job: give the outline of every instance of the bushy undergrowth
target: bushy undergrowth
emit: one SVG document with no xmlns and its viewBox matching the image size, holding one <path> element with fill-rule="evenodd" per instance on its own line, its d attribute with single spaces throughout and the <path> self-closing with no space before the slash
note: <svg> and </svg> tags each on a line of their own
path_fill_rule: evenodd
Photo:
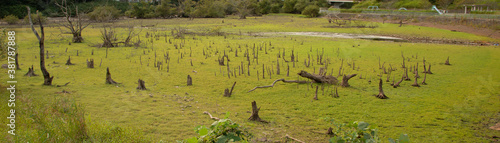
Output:
<svg viewBox="0 0 500 143">
<path fill-rule="evenodd" d="M 210 127 L 202 126 L 198 126 L 194 129 L 198 135 L 198 136 L 187 139 L 183 141 L 177 141 L 180 143 L 196 143 L 201 142 L 208 143 L 208 142 L 212 143 L 218 142 L 216 143 L 237 142 L 248 142 L 249 138 L 253 137 L 252 136 L 245 128 L 234 122 L 230 119 L 229 118 L 229 112 L 227 112 L 225 118 L 218 121 L 213 122 Z"/>
<path fill-rule="evenodd" d="M 17 24 L 17 23 L 19 20 L 20 19 L 13 15 L 9 15 L 5 17 L 6 18 L 1 19 L 9 24 Z"/>
</svg>

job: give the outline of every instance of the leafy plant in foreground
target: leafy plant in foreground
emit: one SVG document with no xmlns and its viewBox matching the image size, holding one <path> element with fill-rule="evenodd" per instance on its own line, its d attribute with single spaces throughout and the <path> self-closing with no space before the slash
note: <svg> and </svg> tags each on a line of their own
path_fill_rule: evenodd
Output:
<svg viewBox="0 0 500 143">
<path fill-rule="evenodd" d="M 225 118 L 218 121 L 213 122 L 211 126 L 210 127 L 202 126 L 197 126 L 195 129 L 196 133 L 198 133 L 198 136 L 187 139 L 183 141 L 176 141 L 179 143 L 192 143 L 205 142 L 216 143 L 237 142 L 235 141 L 247 142 L 248 140 L 252 135 L 241 126 L 228 118 L 230 113 L 226 113 L 226 117 Z"/>
<path fill-rule="evenodd" d="M 369 123 L 363 122 L 364 121 L 357 122 L 357 121 L 350 123 L 345 124 L 343 123 L 335 123 L 333 118 L 328 121 L 331 122 L 335 127 L 332 131 L 334 135 L 334 137 L 330 138 L 329 141 L 331 143 L 375 143 L 380 142 L 380 139 L 377 134 L 378 130 L 369 126 Z"/>
</svg>

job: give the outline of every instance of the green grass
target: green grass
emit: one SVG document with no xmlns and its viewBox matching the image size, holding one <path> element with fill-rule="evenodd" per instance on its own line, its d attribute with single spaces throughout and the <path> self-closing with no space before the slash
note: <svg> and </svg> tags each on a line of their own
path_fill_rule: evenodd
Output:
<svg viewBox="0 0 500 143">
<path fill-rule="evenodd" d="M 41 74 L 38 60 L 38 43 L 29 28 L 15 28 L 19 46 L 21 70 L 17 72 L 18 87 L 21 92 L 19 98 L 31 101 L 20 100 L 19 110 L 28 111 L 26 104 L 31 103 L 38 110 L 44 111 L 45 105 L 53 105 L 59 98 L 70 96 L 75 103 L 84 107 L 88 133 L 96 138 L 103 136 L 116 136 L 117 140 L 133 135 L 129 140 L 162 141 L 172 142 L 195 136 L 194 127 L 201 125 L 208 125 L 213 122 L 203 111 L 209 111 L 212 115 L 222 118 L 226 112 L 231 112 L 230 119 L 247 128 L 258 138 L 266 137 L 272 140 L 279 140 L 286 134 L 308 142 L 324 142 L 330 137 L 315 132 L 325 132 L 331 124 L 324 121 L 324 117 L 333 118 L 338 122 L 364 121 L 378 127 L 382 142 L 406 132 L 412 142 L 490 142 L 493 135 L 500 136 L 499 132 L 487 128 L 499 122 L 498 108 L 500 104 L 498 86 L 499 81 L 500 51 L 498 47 L 411 43 L 401 43 L 348 39 L 339 39 L 298 36 L 239 36 L 239 32 L 305 31 L 411 35 L 473 40 L 496 40 L 465 33 L 458 33 L 432 28 L 412 26 L 398 27 L 394 24 L 381 24 L 377 29 L 344 29 L 322 28 L 328 21 L 320 18 L 301 18 L 286 16 L 265 16 L 245 19 L 197 19 L 143 20 L 142 25 L 159 24 L 152 29 L 143 29 L 141 34 L 142 48 L 126 47 L 109 48 L 109 58 L 105 58 L 106 49 L 90 47 L 100 42 L 100 24 L 95 24 L 82 32 L 86 42 L 68 44 L 71 35 L 61 35 L 58 27 L 46 28 L 46 49 L 51 57 L 46 60 L 48 71 L 55 77 L 52 84 L 59 85 L 71 82 L 67 87 L 42 86 L 43 77 L 22 77 L 29 66 L 34 65 L 36 74 Z M 279 82 L 272 88 L 258 89 L 250 93 L 246 92 L 256 86 L 269 85 L 276 79 L 283 78 L 291 80 L 300 79 L 296 74 L 301 70 L 317 73 L 321 66 L 316 64 L 316 52 L 324 50 L 325 58 L 331 60 L 327 70 L 337 75 L 341 57 L 344 61 L 344 74 L 362 74 L 365 79 L 354 78 L 350 80 L 351 88 L 339 88 L 340 99 L 327 96 L 335 85 L 324 85 L 324 92 L 319 90 L 319 100 L 313 100 L 315 85 L 286 83 Z M 427 76 L 427 84 L 419 88 L 409 86 L 414 82 L 403 82 L 402 87 L 392 88 L 384 81 L 384 93 L 391 99 L 381 100 L 370 95 L 378 94 L 378 59 L 397 69 L 391 76 L 401 77 L 401 51 L 408 60 L 406 65 L 415 65 L 418 61 L 422 72 L 422 57 L 427 60 L 426 64 L 432 64 L 432 75 Z M 251 56 L 254 43 L 259 51 L 259 64 L 251 60 L 250 75 L 227 78 L 227 67 L 217 65 L 217 59 L 224 51 L 229 55 L 231 71 L 242 63 L 247 71 L 247 61 L 243 55 L 248 47 Z M 170 29 L 181 26 L 193 31 L 204 31 L 220 26 L 223 31 L 236 34 L 224 36 L 199 36 L 187 35 L 185 39 L 172 39 Z M 19 133 L 26 136 L 16 136 L 17 141 L 32 141 L 43 135 L 28 127 L 39 123 L 30 122 L 33 118 L 27 113 L 19 118 Z M 292 48 L 298 55 L 298 61 L 295 66 L 280 59 L 281 74 L 262 77 L 262 65 L 276 68 L 277 54 L 284 49 L 288 61 Z M 251 110 L 251 101 L 256 101 L 260 109 L 260 117 L 272 123 L 266 124 L 247 121 Z M 155 60 L 165 62 L 163 55 L 168 52 L 171 58 L 169 72 L 165 69 L 158 71 L 153 65 Z M 172 44 L 167 43 L 164 36 L 157 40 L 145 38 L 146 31 L 150 34 L 155 30 L 155 34 L 167 34 Z M 123 84 L 115 85 L 105 85 L 106 67 L 109 67 L 113 79 Z M 222 97 L 225 88 L 229 88 L 237 81 L 232 97 Z M 146 82 L 147 91 L 136 91 L 138 78 Z M 95 69 L 86 68 L 85 59 L 95 59 Z M 308 68 L 302 64 L 310 54 L 312 66 Z M 187 74 L 193 77 L 193 86 L 186 86 Z M 0 116 L 7 116 L 7 107 L 2 103 Z M 61 128 L 66 124 L 56 123 L 46 128 Z M 69 55 L 75 66 L 64 65 Z M 442 64 L 449 55 L 452 66 Z M 109 135 L 119 127 L 125 132 Z M 139 28 L 141 20 L 129 20 Z M 290 77 L 286 77 L 286 65 L 290 65 Z M 55 94 L 63 90 L 70 91 L 69 95 Z M 348 66 L 353 60 L 359 71 Z M 184 44 L 183 49 L 175 49 L 173 45 Z M 125 26 L 126 22 L 120 21 L 113 26 Z M 2 139 L 13 139 L 2 133 Z M 120 33 L 125 33 L 125 29 L 115 28 Z M 210 55 L 206 60 L 202 49 Z M 7 76 L 1 76 L 1 80 L 4 84 Z M 238 58 L 233 52 L 238 48 Z M 260 77 L 256 77 L 257 70 Z M 49 120 L 44 123 L 54 122 Z"/>
</svg>

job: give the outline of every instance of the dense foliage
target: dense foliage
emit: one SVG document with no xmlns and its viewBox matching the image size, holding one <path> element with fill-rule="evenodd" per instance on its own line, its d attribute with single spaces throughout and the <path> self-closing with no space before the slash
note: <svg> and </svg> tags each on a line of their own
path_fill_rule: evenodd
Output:
<svg viewBox="0 0 500 143">
<path fill-rule="evenodd" d="M 184 141 L 177 141 L 180 142 L 195 143 L 202 142 L 209 143 L 215 142 L 219 143 L 234 142 L 240 141 L 243 142 L 247 142 L 248 140 L 252 135 L 241 126 L 228 118 L 229 114 L 230 113 L 227 113 L 225 118 L 218 121 L 215 121 L 210 127 L 202 126 L 198 126 L 194 129 L 198 135 L 197 137 L 193 137 L 188 139 Z"/>
<path fill-rule="evenodd" d="M 3 20 L 3 21 L 8 23 L 9 24 L 16 24 L 19 20 L 20 19 L 16 17 L 18 16 L 10 15 L 8 16 L 7 16 L 1 20 Z"/>
<path fill-rule="evenodd" d="M 120 10 L 119 10 L 112 6 L 98 6 L 100 7 L 96 7 L 95 10 L 88 14 L 90 19 L 90 20 L 101 21 L 99 22 L 105 21 L 114 20 L 119 18 L 120 14 Z"/>
</svg>

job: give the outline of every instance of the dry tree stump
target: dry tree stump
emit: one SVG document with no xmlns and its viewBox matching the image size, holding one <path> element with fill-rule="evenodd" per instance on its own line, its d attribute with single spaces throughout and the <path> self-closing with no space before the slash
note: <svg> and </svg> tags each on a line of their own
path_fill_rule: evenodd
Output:
<svg viewBox="0 0 500 143">
<path fill-rule="evenodd" d="M 426 85 L 428 84 L 424 81 L 426 81 L 426 77 L 427 73 L 425 73 L 424 76 L 424 78 L 422 82 L 421 83 L 422 85 Z"/>
<path fill-rule="evenodd" d="M 109 71 L 109 67 L 107 68 L 106 79 L 106 84 L 119 84 L 117 82 L 112 79 Z"/>
<path fill-rule="evenodd" d="M 433 74 L 431 71 L 431 64 L 429 64 L 429 67 L 426 73 L 429 74 Z"/>
<path fill-rule="evenodd" d="M 70 55 L 65 65 L 73 65 L 75 64 L 71 63 L 71 58 Z"/>
<path fill-rule="evenodd" d="M 354 77 L 358 74 L 352 74 L 350 75 L 343 75 L 343 77 L 341 85 L 343 87 L 350 87 L 349 83 L 347 82 L 352 78 Z"/>
<path fill-rule="evenodd" d="M 399 81 L 395 84 L 393 84 L 394 89 L 395 88 L 399 87 L 403 80 L 404 80 L 405 76 L 403 75 L 400 81 Z"/>
<path fill-rule="evenodd" d="M 187 78 L 187 86 L 192 86 L 192 79 L 190 75 L 188 75 Z"/>
<path fill-rule="evenodd" d="M 315 95 L 313 99 L 316 100 L 318 100 L 318 86 L 316 86 L 316 88 Z"/>
<path fill-rule="evenodd" d="M 260 108 L 257 107 L 256 102 L 257 101 L 253 101 L 252 104 L 252 112 L 251 117 L 248 118 L 248 120 L 255 121 L 263 122 L 265 123 L 269 123 L 269 122 L 264 120 L 259 117 L 258 113 L 260 109 Z"/>
<path fill-rule="evenodd" d="M 32 64 L 32 67 L 28 69 L 28 71 L 24 76 L 32 77 L 33 76 L 38 76 L 38 75 L 34 73 L 34 69 Z"/>
<path fill-rule="evenodd" d="M 21 70 L 20 65 L 19 67 L 18 53 L 16 53 L 15 56 L 15 60 L 16 70 Z"/>
<path fill-rule="evenodd" d="M 230 90 L 226 88 L 224 92 L 224 95 L 222 96 L 227 97 L 231 97 L 232 93 L 233 90 L 236 83 L 237 82 L 234 82 L 232 87 L 231 90 Z"/>
<path fill-rule="evenodd" d="M 415 82 L 410 86 L 419 87 L 421 86 L 418 84 L 417 77 L 415 77 Z"/>
<path fill-rule="evenodd" d="M 145 86 L 145 82 L 143 80 L 139 79 L 138 80 L 138 87 L 135 89 L 142 90 L 147 90 Z"/>
<path fill-rule="evenodd" d="M 378 98 L 383 99 L 387 99 L 388 98 L 384 93 L 382 87 L 382 82 L 383 84 L 382 79 L 379 79 L 379 93 L 376 95 L 374 95 Z"/>
<path fill-rule="evenodd" d="M 445 60 L 445 65 L 451 65 L 449 61 L 449 55 L 446 61 Z"/>
<path fill-rule="evenodd" d="M 92 59 L 88 60 L 86 60 L 87 66 L 87 68 L 94 68 L 94 60 Z"/>
</svg>

